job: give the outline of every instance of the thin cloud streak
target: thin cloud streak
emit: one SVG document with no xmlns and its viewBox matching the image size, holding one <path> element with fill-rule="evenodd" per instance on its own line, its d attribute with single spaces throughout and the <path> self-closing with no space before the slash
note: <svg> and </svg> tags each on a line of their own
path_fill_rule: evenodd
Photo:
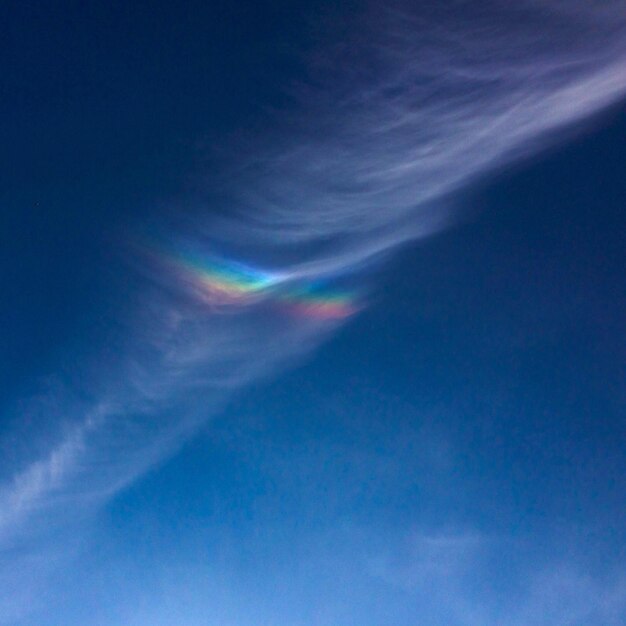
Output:
<svg viewBox="0 0 626 626">
<path fill-rule="evenodd" d="M 311 272 L 340 273 L 444 226 L 452 217 L 442 210 L 442 200 L 487 172 L 534 153 L 555 142 L 557 132 L 622 98 L 626 87 L 626 13 L 621 2 L 592 3 L 525 2 L 519 3 L 492 2 L 474 9 L 461 2 L 451 7 L 376 9 L 364 19 L 360 33 L 320 57 L 314 78 L 319 88 L 301 90 L 301 112 L 289 118 L 282 135 L 259 138 L 261 146 L 238 172 L 238 214 L 219 225 L 210 220 L 205 228 L 210 237 L 238 243 L 243 249 L 276 250 Z"/>
</svg>

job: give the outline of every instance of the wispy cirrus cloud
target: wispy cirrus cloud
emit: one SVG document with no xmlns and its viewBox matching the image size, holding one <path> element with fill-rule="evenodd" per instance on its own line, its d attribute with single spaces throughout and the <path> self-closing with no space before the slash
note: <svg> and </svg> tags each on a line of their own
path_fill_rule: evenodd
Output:
<svg viewBox="0 0 626 626">
<path fill-rule="evenodd" d="M 82 506 L 92 510 L 174 449 L 224 404 L 233 392 L 302 358 L 333 332 L 347 316 L 308 315 L 320 309 L 319 294 L 361 291 L 367 269 L 404 243 L 428 235 L 451 221 L 450 207 L 462 187 L 493 170 L 550 145 L 561 132 L 621 98 L 626 90 L 626 15 L 621 2 L 533 0 L 512 4 L 503 0 L 474 5 L 462 2 L 371 8 L 354 20 L 343 40 L 327 46 L 313 59 L 309 86 L 297 88 L 293 109 L 268 122 L 269 130 L 246 143 L 245 156 L 237 155 L 226 177 L 230 208 L 218 217 L 198 211 L 174 234 L 160 234 L 178 249 L 194 250 L 205 279 L 192 281 L 158 263 L 141 261 L 144 285 L 134 318 L 128 322 L 120 365 L 104 376 L 109 381 L 82 413 L 49 415 L 61 433 L 40 458 L 19 467 L 1 489 L 0 541 L 7 545 L 26 531 L 41 512 L 61 525 Z M 224 289 L 224 270 L 216 283 L 216 251 L 224 251 L 240 265 L 225 267 L 231 284 L 261 284 L 252 297 L 215 301 L 216 288 Z M 282 287 L 249 279 L 269 275 L 290 277 Z M 295 306 L 279 311 L 267 305 L 281 298 Z"/>
<path fill-rule="evenodd" d="M 280 250 L 313 273 L 346 271 L 409 240 L 428 234 L 451 219 L 445 212 L 446 198 L 477 177 L 551 144 L 557 132 L 622 97 L 626 83 L 624 32 L 626 23 L 621 3 L 570 3 L 529 1 L 520 3 L 490 2 L 476 8 L 461 2 L 412 6 L 397 2 L 394 8 L 372 9 L 345 40 L 320 54 L 312 77 L 316 86 L 295 92 L 301 108 L 284 123 L 278 118 L 270 138 L 263 134 L 251 156 L 238 157 L 238 177 L 235 195 L 239 212 L 220 226 L 211 221 L 207 226 L 210 236 L 254 248 Z"/>
</svg>

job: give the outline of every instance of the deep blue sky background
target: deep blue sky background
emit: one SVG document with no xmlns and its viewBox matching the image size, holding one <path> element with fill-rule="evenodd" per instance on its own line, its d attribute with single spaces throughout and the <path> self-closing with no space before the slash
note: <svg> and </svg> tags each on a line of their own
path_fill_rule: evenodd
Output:
<svg viewBox="0 0 626 626">
<path fill-rule="evenodd" d="M 624 480 L 626 473 L 624 406 L 626 221 L 626 116 L 619 105 L 569 143 L 480 184 L 458 199 L 470 215 L 454 228 L 404 249 L 383 272 L 371 306 L 298 368 L 245 391 L 193 441 L 112 501 L 89 541 L 89 556 L 65 571 L 30 624 L 234 624 L 259 623 L 359 623 L 417 623 L 422 600 L 388 582 L 372 587 L 349 568 L 363 548 L 394 537 L 401 553 L 406 530 L 497 537 L 518 547 L 490 549 L 470 587 L 475 596 L 505 612 L 534 569 L 573 559 L 576 570 L 602 583 L 617 578 L 626 554 Z M 288 101 L 283 89 L 302 72 L 302 56 L 317 36 L 314 16 L 331 11 L 331 3 L 139 3 L 20 2 L 0 7 L 2 77 L 0 81 L 0 293 L 0 434 L 15 432 L 21 400 L 39 391 L 43 379 L 94 355 L 117 330 L 112 320 L 133 288 L 114 242 L 125 225 L 148 217 L 195 190 L 213 145 L 243 127 L 259 125 L 263 111 Z M 2 476 L 10 471 L 13 450 L 28 445 L 11 436 L 2 440 Z M 172 592 L 176 578 L 194 597 Z M 167 604 L 155 609 L 151 589 Z"/>
</svg>

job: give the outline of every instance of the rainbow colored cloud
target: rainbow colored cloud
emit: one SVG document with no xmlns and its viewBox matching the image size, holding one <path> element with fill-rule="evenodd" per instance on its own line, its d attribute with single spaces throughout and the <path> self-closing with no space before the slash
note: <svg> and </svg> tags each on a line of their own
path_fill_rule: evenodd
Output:
<svg viewBox="0 0 626 626">
<path fill-rule="evenodd" d="M 209 304 L 220 306 L 236 306 L 243 307 L 259 302 L 266 302 L 289 314 L 320 319 L 337 320 L 349 317 L 358 311 L 359 307 L 355 293 L 347 291 L 329 289 L 325 283 L 301 278 L 286 272 L 270 271 L 248 265 L 235 261 L 222 259 L 213 255 L 187 251 L 170 251 L 159 258 L 184 281 L 193 285 L 197 294 Z"/>
</svg>

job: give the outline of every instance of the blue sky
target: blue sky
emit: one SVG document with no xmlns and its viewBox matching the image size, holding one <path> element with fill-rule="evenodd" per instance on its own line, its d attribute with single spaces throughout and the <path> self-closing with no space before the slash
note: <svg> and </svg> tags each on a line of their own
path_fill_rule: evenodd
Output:
<svg viewBox="0 0 626 626">
<path fill-rule="evenodd" d="M 244 626 L 275 625 L 618 626 L 626 620 L 624 509 L 624 266 L 626 15 L 619 2 L 527 1 L 513 7 L 494 1 L 477 8 L 465 3 L 279 3 L 8 3 L 2 7 L 3 113 L 0 280 L 4 297 L 0 320 L 0 624 L 20 626 Z"/>
</svg>

